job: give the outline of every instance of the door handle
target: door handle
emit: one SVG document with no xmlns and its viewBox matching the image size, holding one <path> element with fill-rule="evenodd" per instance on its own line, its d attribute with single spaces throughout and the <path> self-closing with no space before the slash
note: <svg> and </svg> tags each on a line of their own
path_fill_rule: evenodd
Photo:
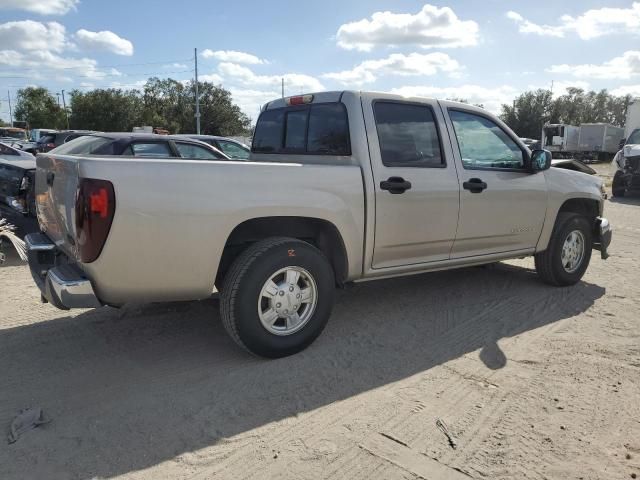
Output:
<svg viewBox="0 0 640 480">
<path fill-rule="evenodd" d="M 380 189 L 389 191 L 392 194 L 402 194 L 407 190 L 411 189 L 412 185 L 410 181 L 406 181 L 401 177 L 391 177 L 385 181 L 380 181 Z"/>
<path fill-rule="evenodd" d="M 480 193 L 487 188 L 487 183 L 478 178 L 473 178 L 463 183 L 463 188 L 470 191 L 472 193 Z"/>
</svg>

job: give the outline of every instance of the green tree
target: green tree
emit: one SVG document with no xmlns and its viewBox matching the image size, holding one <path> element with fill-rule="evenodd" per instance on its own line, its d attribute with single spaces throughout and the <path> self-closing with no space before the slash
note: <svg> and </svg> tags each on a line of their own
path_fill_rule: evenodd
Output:
<svg viewBox="0 0 640 480">
<path fill-rule="evenodd" d="M 138 91 L 125 91 L 118 89 L 98 89 L 87 92 L 77 90 L 71 91 L 71 112 L 70 123 L 72 128 L 102 131 L 131 131 L 134 126 L 142 124 L 142 100 Z"/>
<path fill-rule="evenodd" d="M 66 127 L 66 120 L 64 110 L 58 106 L 56 99 L 45 88 L 39 87 L 28 87 L 17 91 L 17 100 L 14 112 L 15 119 L 19 121 L 26 121 L 30 128 L 55 128 L 60 129 Z"/>
<path fill-rule="evenodd" d="M 521 137 L 532 138 L 539 138 L 544 124 L 549 121 L 552 104 L 552 93 L 548 90 L 540 89 L 523 93 L 514 100 L 512 105 L 502 105 L 501 118 L 505 123 Z"/>
</svg>

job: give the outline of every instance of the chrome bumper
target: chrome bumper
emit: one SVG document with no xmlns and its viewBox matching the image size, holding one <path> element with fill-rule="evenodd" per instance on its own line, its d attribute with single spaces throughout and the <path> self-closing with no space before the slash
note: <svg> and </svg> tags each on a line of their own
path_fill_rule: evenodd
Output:
<svg viewBox="0 0 640 480">
<path fill-rule="evenodd" d="M 25 241 L 27 249 L 29 264 L 32 276 L 41 293 L 43 301 L 50 303 L 58 308 L 66 310 L 74 308 L 96 308 L 102 306 L 95 293 L 91 282 L 75 263 L 68 263 L 68 259 L 44 233 L 34 233 L 26 236 Z"/>
<path fill-rule="evenodd" d="M 612 239 L 612 233 L 613 229 L 608 220 L 602 217 L 598 217 L 596 221 L 596 237 L 594 240 L 594 249 L 601 251 L 601 259 L 606 260 L 609 256 L 608 251 L 607 251 Z"/>
</svg>

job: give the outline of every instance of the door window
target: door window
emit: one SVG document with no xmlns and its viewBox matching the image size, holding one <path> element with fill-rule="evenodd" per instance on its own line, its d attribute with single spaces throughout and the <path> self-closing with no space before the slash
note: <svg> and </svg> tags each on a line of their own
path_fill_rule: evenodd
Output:
<svg viewBox="0 0 640 480">
<path fill-rule="evenodd" d="M 140 142 L 142 143 L 134 143 L 131 145 L 132 151 L 134 156 L 141 157 L 169 158 L 173 156 L 171 150 L 166 142 L 160 142 L 146 143 Z"/>
<path fill-rule="evenodd" d="M 471 113 L 454 110 L 450 110 L 449 114 L 453 124 L 461 155 L 463 168 L 498 169 L 524 169 L 524 153 L 513 139 L 493 121 L 483 116 Z"/>
<path fill-rule="evenodd" d="M 214 152 L 207 149 L 198 145 L 176 142 L 176 148 L 182 158 L 190 159 L 207 160 L 215 160 L 219 158 Z"/>
<path fill-rule="evenodd" d="M 441 167 L 445 165 L 444 159 L 441 151 L 438 132 L 432 109 L 426 105 L 409 104 L 394 102 L 375 102 L 374 111 L 383 165 L 390 167 Z"/>
</svg>

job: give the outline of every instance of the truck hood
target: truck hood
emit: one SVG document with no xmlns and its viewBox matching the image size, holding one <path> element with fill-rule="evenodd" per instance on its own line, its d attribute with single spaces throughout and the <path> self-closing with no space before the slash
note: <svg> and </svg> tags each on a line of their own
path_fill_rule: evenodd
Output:
<svg viewBox="0 0 640 480">
<path fill-rule="evenodd" d="M 596 175 L 589 174 L 578 171 L 565 168 L 560 168 L 554 167 L 544 172 L 546 178 L 562 186 L 562 190 L 566 192 L 581 192 L 588 193 L 597 197 L 601 197 L 601 189 L 604 183 L 602 179 Z"/>
</svg>

